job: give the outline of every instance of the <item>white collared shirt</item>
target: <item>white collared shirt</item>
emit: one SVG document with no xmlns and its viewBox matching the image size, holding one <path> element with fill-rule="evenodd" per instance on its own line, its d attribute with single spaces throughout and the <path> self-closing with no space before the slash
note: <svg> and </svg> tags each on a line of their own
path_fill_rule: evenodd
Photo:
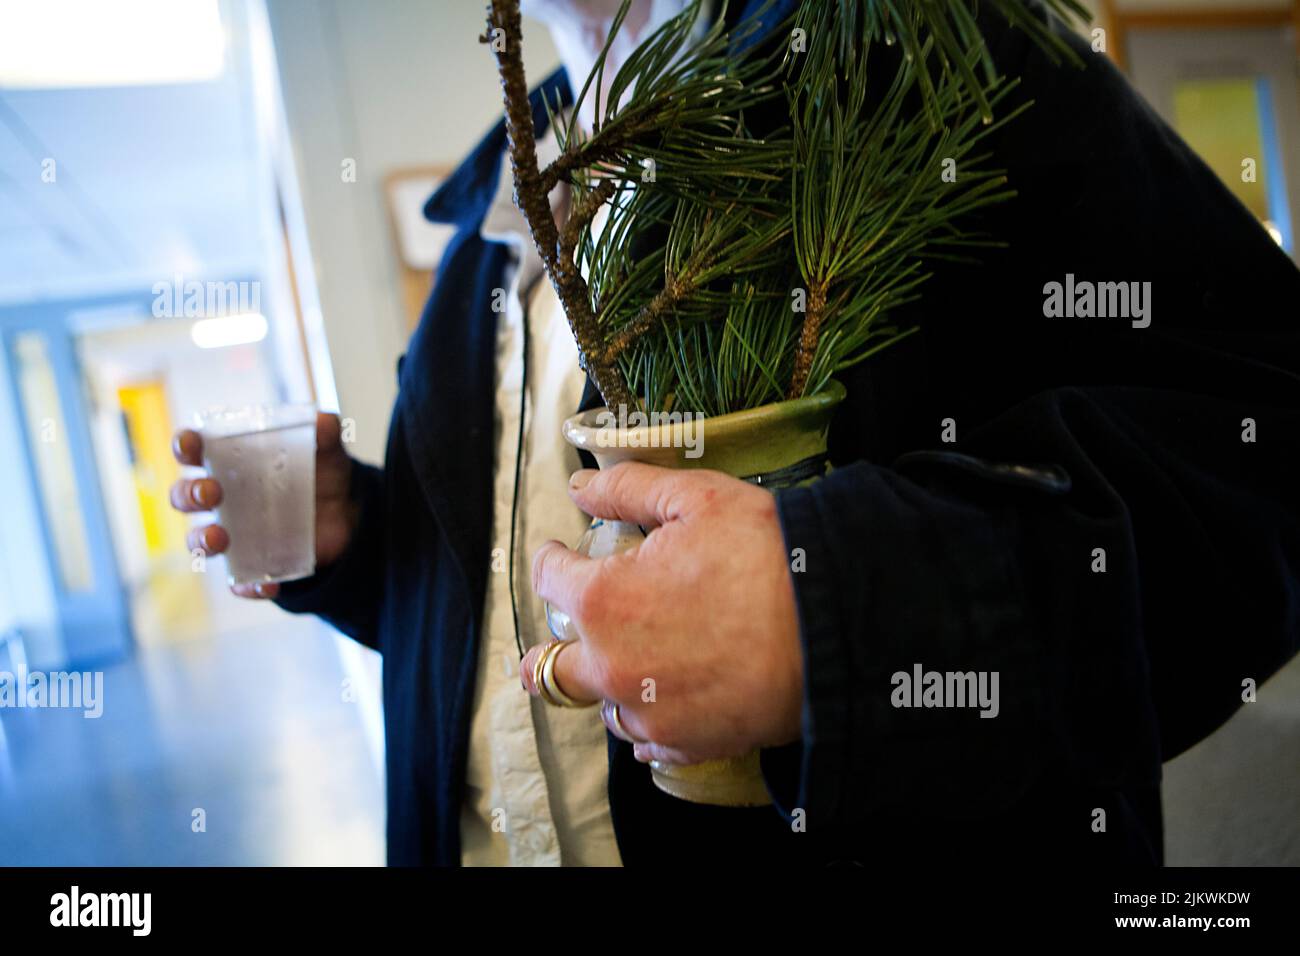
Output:
<svg viewBox="0 0 1300 956">
<path fill-rule="evenodd" d="M 513 202 L 509 163 L 504 161 L 497 194 L 481 230 L 485 238 L 507 242 L 516 253 L 506 275 L 505 310 L 498 315 L 492 570 L 489 579 L 472 709 L 466 788 L 461 815 L 462 865 L 621 865 L 608 804 L 607 737 L 597 709 L 560 709 L 528 696 L 520 686 L 507 562 L 515 561 L 515 594 L 524 649 L 550 639 L 543 604 L 531 588 L 531 555 L 549 538 L 575 545 L 590 521 L 567 496 L 568 476 L 581 466 L 576 451 L 562 439 L 560 425 L 580 404 L 585 380 L 563 310 L 543 271 L 522 216 Z M 515 554 L 509 552 L 522 377 L 524 308 L 529 322 L 528 390 Z M 553 133 L 537 143 L 542 165 L 558 152 Z"/>
</svg>

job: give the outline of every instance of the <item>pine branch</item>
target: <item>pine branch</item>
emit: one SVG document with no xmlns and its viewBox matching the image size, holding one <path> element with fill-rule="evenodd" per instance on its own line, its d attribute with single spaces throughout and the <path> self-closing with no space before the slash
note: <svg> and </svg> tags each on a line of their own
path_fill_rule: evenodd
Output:
<svg viewBox="0 0 1300 956">
<path fill-rule="evenodd" d="M 695 289 L 695 281 L 689 271 L 685 276 L 672 276 L 653 298 L 640 309 L 635 318 L 614 335 L 607 348 L 606 359 L 611 362 L 616 361 L 642 337 L 661 325 L 664 320 L 684 298 Z"/>
<path fill-rule="evenodd" d="M 728 36 L 722 12 L 699 38 L 700 0 L 695 0 L 638 46 L 607 83 L 607 57 L 630 4 L 624 0 L 602 51 L 566 119 L 550 116 L 562 153 L 539 171 L 522 63 L 518 0 L 491 0 L 488 27 L 506 42 L 493 44 L 502 85 L 516 197 L 578 343 L 581 359 L 610 407 L 685 408 L 713 415 L 819 392 L 834 375 L 914 332 L 890 319 L 890 312 L 916 299 L 929 276 L 924 263 L 991 243 L 962 227 L 969 214 L 1015 194 L 975 149 L 983 139 L 1027 106 L 995 116 L 1015 82 L 1000 81 L 976 21 L 977 0 L 803 0 L 787 23 L 769 26 L 771 42 L 748 44 L 744 27 Z M 1076 0 L 984 0 L 1056 59 L 1078 59 L 1040 11 L 1086 16 Z M 547 194 L 563 181 L 578 195 L 563 228 L 554 224 Z M 588 94 L 597 101 L 591 131 L 579 130 L 578 117 Z M 796 27 L 805 28 L 806 50 L 781 42 Z M 790 291 L 808 291 L 803 315 L 790 309 Z M 875 52 L 895 45 L 893 76 Z M 951 160 L 960 168 L 959 178 L 940 178 L 940 165 Z M 604 204 L 611 214 L 598 231 L 591 224 Z"/>
<path fill-rule="evenodd" d="M 899 44 L 908 59 L 920 66 L 928 67 L 932 53 L 937 59 L 940 70 L 947 79 L 955 79 L 968 95 L 972 95 L 985 122 L 993 121 L 993 108 L 986 95 L 986 87 L 996 79 L 996 68 L 975 22 L 978 0 L 869 0 L 862 6 L 863 26 L 867 42 L 882 41 L 888 45 Z M 1079 63 L 1077 56 L 1063 39 L 1047 27 L 1025 0 L 987 0 L 987 4 L 1057 60 Z M 941 123 L 934 82 L 927 69 L 918 69 L 918 81 L 932 128 L 938 128 Z M 1043 6 L 1067 22 L 1073 19 L 1091 20 L 1091 13 L 1077 0 L 1043 0 Z M 976 73 L 976 67 L 983 73 L 982 81 Z M 971 52 L 976 52 L 975 63 L 971 59 Z"/>
<path fill-rule="evenodd" d="M 633 408 L 637 406 L 618 367 L 604 361 L 605 350 L 596 317 L 592 312 L 588 287 L 572 257 L 561 256 L 559 236 L 538 162 L 531 109 L 522 58 L 522 34 L 519 0 L 491 0 L 488 17 L 488 34 L 480 40 L 488 43 L 494 52 L 502 85 L 507 133 L 516 200 L 523 213 L 544 266 L 562 304 L 577 343 L 581 361 L 610 408 Z"/>
</svg>

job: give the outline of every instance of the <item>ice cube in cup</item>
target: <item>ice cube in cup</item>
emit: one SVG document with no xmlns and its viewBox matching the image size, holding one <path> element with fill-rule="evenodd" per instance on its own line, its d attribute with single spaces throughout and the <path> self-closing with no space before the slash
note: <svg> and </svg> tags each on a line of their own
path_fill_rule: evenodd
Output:
<svg viewBox="0 0 1300 956">
<path fill-rule="evenodd" d="M 230 585 L 289 581 L 311 576 L 315 569 L 314 514 L 315 492 L 316 407 L 304 404 L 261 405 L 212 408 L 199 414 L 199 430 L 202 435 L 205 468 L 222 485 L 223 497 L 217 512 L 218 521 L 229 534 L 229 546 L 225 554 Z"/>
</svg>

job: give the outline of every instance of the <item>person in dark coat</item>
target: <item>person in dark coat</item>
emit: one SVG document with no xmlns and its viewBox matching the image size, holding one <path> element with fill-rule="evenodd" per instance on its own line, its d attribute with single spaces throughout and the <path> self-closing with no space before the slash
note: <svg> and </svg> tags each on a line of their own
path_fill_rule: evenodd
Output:
<svg viewBox="0 0 1300 956">
<path fill-rule="evenodd" d="M 1060 65 L 994 13 L 982 12 L 979 23 L 1000 72 L 1023 79 L 1011 101 L 1035 104 L 988 141 L 1018 197 L 980 212 L 978 226 L 1003 242 L 973 264 L 939 263 L 921 297 L 896 318 L 921 330 L 842 375 L 849 394 L 831 426 L 831 474 L 813 485 L 772 493 L 715 473 L 674 473 L 635 464 L 573 476 L 572 500 L 587 513 L 658 526 L 634 555 L 593 562 L 556 541 L 539 550 L 532 580 L 541 596 L 574 615 L 583 639 L 556 660 L 556 679 L 571 697 L 618 702 L 622 718 L 608 738 L 608 804 L 623 864 L 826 863 L 967 865 L 989 859 L 1058 865 L 1162 861 L 1161 765 L 1214 731 L 1296 651 L 1300 635 L 1300 272 L 1255 219 L 1104 58 L 1051 17 L 1084 66 Z M 399 370 L 400 387 L 382 469 L 348 458 L 329 419 L 322 422 L 319 570 L 313 578 L 264 590 L 288 611 L 314 613 L 383 655 L 391 863 L 458 864 L 472 703 L 492 550 L 496 315 L 490 305 L 514 253 L 479 230 L 499 184 L 506 133 L 498 124 L 428 203 L 427 217 L 459 227 Z M 738 810 L 683 803 L 655 789 L 644 761 L 738 755 L 759 746 L 773 806 Z M 1070 318 L 1053 306 L 1091 283 L 1138 283 L 1145 317 Z M 985 674 L 981 708 L 928 706 L 926 674 Z M 208 478 L 176 492 L 183 503 L 220 496 Z M 214 554 L 226 545 L 221 529 L 200 528 L 194 541 Z M 563 70 L 540 88 L 571 100 Z M 181 460 L 198 462 L 197 436 L 181 436 Z M 657 678 L 656 702 L 641 701 L 644 676 Z M 546 112 L 534 93 L 535 130 L 546 133 Z"/>
</svg>

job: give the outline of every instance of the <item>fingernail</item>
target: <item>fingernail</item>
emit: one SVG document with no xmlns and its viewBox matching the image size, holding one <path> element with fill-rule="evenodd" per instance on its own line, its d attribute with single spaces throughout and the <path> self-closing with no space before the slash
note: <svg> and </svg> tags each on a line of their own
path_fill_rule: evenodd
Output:
<svg viewBox="0 0 1300 956">
<path fill-rule="evenodd" d="M 589 469 L 585 469 L 574 473 L 571 477 L 569 483 L 570 490 L 577 491 L 582 490 L 588 484 L 596 471 Z"/>
<path fill-rule="evenodd" d="M 203 486 L 201 482 L 196 482 L 191 488 L 192 497 L 196 505 L 202 507 L 206 507 L 206 503 L 204 499 L 203 490 Z"/>
<path fill-rule="evenodd" d="M 259 583 L 254 585 L 254 590 L 256 594 L 260 597 L 266 597 L 266 587 L 263 583 Z"/>
</svg>

